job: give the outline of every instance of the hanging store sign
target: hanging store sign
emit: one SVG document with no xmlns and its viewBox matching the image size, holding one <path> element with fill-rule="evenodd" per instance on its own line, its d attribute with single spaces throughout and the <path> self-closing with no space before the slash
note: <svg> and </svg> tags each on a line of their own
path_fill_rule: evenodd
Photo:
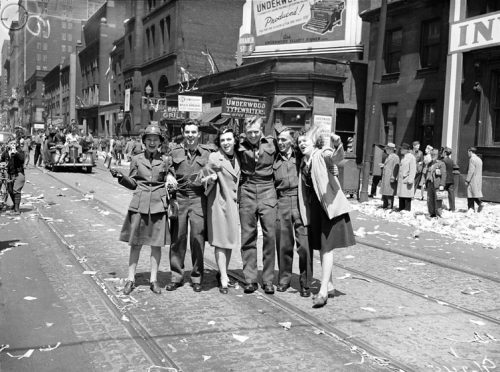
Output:
<svg viewBox="0 0 500 372">
<path fill-rule="evenodd" d="M 124 106 L 124 111 L 126 112 L 130 112 L 130 104 L 131 90 L 132 89 L 128 88 L 126 90 L 125 88 Z"/>
<path fill-rule="evenodd" d="M 267 112 L 267 102 L 256 99 L 237 97 L 227 97 L 222 99 L 222 107 L 221 116 L 227 116 L 241 118 L 252 116 L 260 116 L 265 117 Z"/>
<path fill-rule="evenodd" d="M 141 102 L 141 106 L 143 110 L 148 110 L 158 112 L 158 111 L 162 111 L 165 109 L 166 105 L 167 102 L 165 98 L 159 98 L 142 96 Z"/>
<path fill-rule="evenodd" d="M 185 119 L 186 117 L 185 113 L 180 111 L 179 111 L 178 107 L 172 106 L 166 106 L 165 110 L 164 110 L 162 115 L 164 119 L 177 120 Z"/>
<path fill-rule="evenodd" d="M 461 52 L 488 47 L 496 45 L 500 45 L 500 12 L 496 12 L 481 16 L 467 19 L 463 21 L 457 22 L 450 25 L 449 49 L 449 53 Z"/>
<path fill-rule="evenodd" d="M 178 98 L 178 105 L 179 111 L 194 112 L 199 112 L 201 113 L 203 111 L 202 98 L 201 96 L 193 96 L 179 95 Z"/>
</svg>

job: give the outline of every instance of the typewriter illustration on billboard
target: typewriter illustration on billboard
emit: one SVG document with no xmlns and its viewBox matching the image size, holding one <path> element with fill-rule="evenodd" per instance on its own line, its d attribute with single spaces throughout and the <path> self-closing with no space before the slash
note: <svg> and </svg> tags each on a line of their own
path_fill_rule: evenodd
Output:
<svg viewBox="0 0 500 372">
<path fill-rule="evenodd" d="M 305 30 L 321 34 L 332 31 L 335 26 L 340 26 L 342 23 L 342 15 L 345 5 L 344 0 L 320 0 L 311 5 L 311 19 L 301 27 Z"/>
</svg>

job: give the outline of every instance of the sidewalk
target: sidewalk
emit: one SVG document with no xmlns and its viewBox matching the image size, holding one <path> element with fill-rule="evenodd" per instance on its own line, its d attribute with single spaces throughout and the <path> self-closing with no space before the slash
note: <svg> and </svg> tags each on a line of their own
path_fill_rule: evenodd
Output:
<svg viewBox="0 0 500 372">
<path fill-rule="evenodd" d="M 401 249 L 449 261 L 455 264 L 474 269 L 500 277 L 500 234 L 500 205 L 487 203 L 481 213 L 467 212 L 467 200 L 463 198 L 456 198 L 457 212 L 450 212 L 444 209 L 442 218 L 432 219 L 428 217 L 426 201 L 413 200 L 411 212 L 403 211 L 399 212 L 381 209 L 382 202 L 378 197 L 365 203 L 351 201 L 355 211 L 352 214 L 355 233 L 360 242 L 366 241 L 377 245 Z"/>
</svg>

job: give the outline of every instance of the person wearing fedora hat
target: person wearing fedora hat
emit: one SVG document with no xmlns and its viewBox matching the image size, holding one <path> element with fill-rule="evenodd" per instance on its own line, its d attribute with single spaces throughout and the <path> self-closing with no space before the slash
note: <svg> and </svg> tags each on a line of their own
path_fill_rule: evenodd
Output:
<svg viewBox="0 0 500 372">
<path fill-rule="evenodd" d="M 381 162 L 380 167 L 384 169 L 382 169 L 381 193 L 383 203 L 382 208 L 387 209 L 392 209 L 394 205 L 394 196 L 397 190 L 397 179 L 399 168 L 399 157 L 395 153 L 396 147 L 394 143 L 388 143 L 385 148 L 385 151 L 388 156 L 383 164 Z"/>
<path fill-rule="evenodd" d="M 454 174 L 454 170 L 456 166 L 451 156 L 452 152 L 452 149 L 446 146 L 443 150 L 443 156 L 442 160 L 445 164 L 446 168 L 446 174 L 445 189 L 448 193 L 448 203 L 449 203 L 448 207 L 450 211 L 455 211 L 455 193 Z"/>
<path fill-rule="evenodd" d="M 411 152 L 409 143 L 402 143 L 400 150 L 402 157 L 400 164 L 398 175 L 397 191 L 397 195 L 399 199 L 399 210 L 404 210 L 411 211 L 411 202 L 414 195 L 414 183 L 417 165 L 415 156 Z"/>
<path fill-rule="evenodd" d="M 158 149 L 163 140 L 159 127 L 150 125 L 146 129 L 142 137 L 146 150 L 132 158 L 128 177 L 112 167 L 110 173 L 125 187 L 134 191 L 120 236 L 120 240 L 130 243 L 130 250 L 128 276 L 123 292 L 126 295 L 130 294 L 135 286 L 135 274 L 142 245 L 151 245 L 151 260 L 150 289 L 157 294 L 161 294 L 161 288 L 157 280 L 157 276 L 161 255 L 161 247 L 170 244 L 171 240 L 168 223 L 168 201 L 167 190 L 165 186 L 169 160 L 161 156 Z"/>
</svg>

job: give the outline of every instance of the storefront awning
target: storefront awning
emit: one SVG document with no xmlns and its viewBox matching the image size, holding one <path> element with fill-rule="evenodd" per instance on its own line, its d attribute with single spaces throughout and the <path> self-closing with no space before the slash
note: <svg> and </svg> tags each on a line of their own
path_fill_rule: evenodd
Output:
<svg viewBox="0 0 500 372">
<path fill-rule="evenodd" d="M 210 107 L 205 111 L 201 114 L 200 119 L 199 119 L 202 124 L 207 124 L 213 122 L 220 114 L 221 116 L 221 107 Z"/>
</svg>

